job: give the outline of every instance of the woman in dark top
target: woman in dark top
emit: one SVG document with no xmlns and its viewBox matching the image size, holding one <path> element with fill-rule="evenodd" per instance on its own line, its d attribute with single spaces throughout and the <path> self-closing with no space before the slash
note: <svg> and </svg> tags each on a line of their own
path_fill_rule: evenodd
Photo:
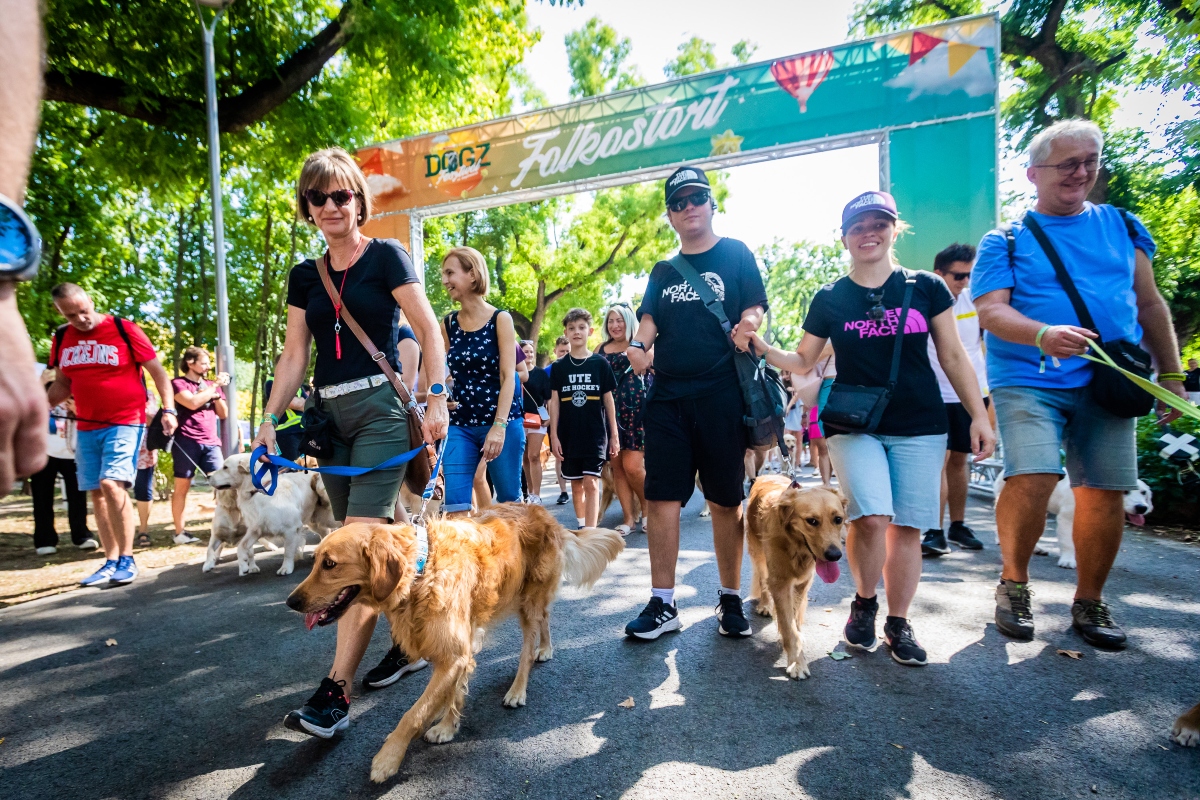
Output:
<svg viewBox="0 0 1200 800">
<path fill-rule="evenodd" d="M 605 314 L 605 341 L 596 349 L 609 363 L 618 384 L 614 396 L 619 430 L 620 452 L 611 461 L 615 490 L 623 512 L 623 523 L 617 527 L 624 535 L 644 526 L 646 505 L 644 493 L 645 476 L 643 420 L 647 395 L 654 376 L 649 370 L 644 376 L 635 375 L 628 358 L 629 338 L 637 328 L 633 310 L 626 303 L 616 303 Z M 634 497 L 641 515 L 639 519 L 635 519 Z"/>
<path fill-rule="evenodd" d="M 320 229 L 328 249 L 323 257 L 345 306 L 398 373 L 402 369 L 397 358 L 401 311 L 416 334 L 431 383 L 423 426 L 424 440 L 431 444 L 445 437 L 448 418 L 444 391 L 445 361 L 443 344 L 416 267 L 398 241 L 366 238 L 359 227 L 370 217 L 371 198 L 365 177 L 350 155 L 337 147 L 311 154 L 303 166 L 297 188 L 299 218 Z M 314 339 L 317 352 L 310 406 L 319 402 L 335 426 L 333 457 L 320 463 L 371 467 L 418 444 L 408 441 L 405 409 L 391 384 L 352 332 L 323 286 L 314 259 L 297 264 L 289 275 L 287 332 L 270 399 L 253 445 L 276 451 L 275 428 L 304 379 Z M 375 626 L 376 616 L 361 604 L 351 604 L 337 622 L 337 647 L 332 670 L 306 704 L 285 717 L 287 727 L 326 739 L 348 724 L 348 701 L 344 690 L 352 681 Z M 343 523 L 390 523 L 405 470 L 374 471 L 354 478 L 323 476 L 335 518 Z M 365 684 L 372 689 L 385 686 L 425 662 L 409 664 L 403 652 L 395 646 L 381 664 L 367 674 Z"/>
<path fill-rule="evenodd" d="M 471 511 L 473 480 L 481 458 L 487 462 L 487 471 L 499 502 L 513 502 L 521 500 L 521 469 L 525 443 L 521 404 L 515 401 L 518 382 L 515 353 L 518 349 L 511 316 L 484 301 L 489 287 L 488 269 L 482 255 L 473 248 L 461 247 L 450 250 L 442 261 L 442 283 L 451 299 L 461 307 L 444 319 L 441 332 L 445 344 L 454 400 L 443 464 L 445 476 L 445 497 L 442 509 L 447 514 Z"/>
<path fill-rule="evenodd" d="M 870 651 L 876 648 L 877 583 L 883 577 L 889 607 L 883 635 L 894 659 L 901 664 L 923 666 L 927 660 L 906 617 L 922 571 L 920 532 L 936 525 L 939 515 L 941 472 L 946 447 L 947 419 L 936 377 L 929 362 L 927 344 L 931 335 L 940 363 L 971 416 L 971 439 L 977 460 L 988 457 L 996 445 L 976 377 L 958 335 L 951 294 L 940 277 L 927 272 L 910 272 L 893 263 L 892 246 L 898 233 L 898 215 L 891 195 L 869 191 L 851 201 L 842 212 L 842 241 L 852 259 L 849 275 L 820 289 L 814 298 L 803 326 L 805 332 L 795 354 L 771 348 L 756 334 L 754 343 L 773 365 L 801 374 L 815 368 L 827 341 L 831 341 L 839 368 L 834 385 L 886 387 L 907 281 L 915 282 L 902 342 L 899 378 L 878 428 L 871 434 L 843 432 L 824 422 L 829 451 L 851 522 L 846 551 L 857 591 L 843 635 L 848 645 Z"/>
<path fill-rule="evenodd" d="M 543 440 L 547 433 L 548 413 L 545 408 L 551 391 L 549 375 L 546 370 L 536 368 L 536 354 L 535 343 L 530 340 L 522 340 L 521 345 L 527 362 L 530 366 L 527 378 L 523 385 L 523 401 L 522 408 L 525 415 L 537 415 L 541 421 L 540 428 L 525 428 L 526 441 L 524 455 L 524 471 L 527 489 L 526 502 L 541 504 L 540 492 L 542 480 L 541 456 Z"/>
</svg>

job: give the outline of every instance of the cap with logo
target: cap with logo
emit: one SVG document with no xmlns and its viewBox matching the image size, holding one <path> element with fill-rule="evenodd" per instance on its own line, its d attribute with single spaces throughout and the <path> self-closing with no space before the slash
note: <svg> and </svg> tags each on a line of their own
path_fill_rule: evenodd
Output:
<svg viewBox="0 0 1200 800">
<path fill-rule="evenodd" d="M 858 216 L 870 212 L 877 211 L 885 214 L 894 220 L 898 220 L 898 214 L 894 197 L 888 193 L 880 191 L 868 191 L 859 195 L 848 203 L 843 209 L 841 227 L 843 234 Z"/>
<path fill-rule="evenodd" d="M 670 203 L 674 196 L 681 190 L 688 187 L 698 187 L 710 188 L 709 180 L 703 170 L 691 167 L 681 167 L 671 174 L 665 185 L 665 202 Z"/>
</svg>

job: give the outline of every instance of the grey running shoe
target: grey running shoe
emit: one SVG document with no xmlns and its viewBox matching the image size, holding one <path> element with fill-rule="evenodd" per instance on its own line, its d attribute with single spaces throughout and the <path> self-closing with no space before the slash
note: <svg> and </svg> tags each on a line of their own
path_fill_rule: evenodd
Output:
<svg viewBox="0 0 1200 800">
<path fill-rule="evenodd" d="M 1095 600 L 1075 600 L 1071 609 L 1073 627 L 1087 643 L 1099 648 L 1113 650 L 1123 650 L 1126 646 L 1126 635 L 1113 621 L 1106 604 Z"/>
<path fill-rule="evenodd" d="M 1000 632 L 1013 638 L 1027 641 L 1034 639 L 1034 625 L 1030 602 L 1032 593 L 1027 584 L 1001 579 L 996 591 L 996 601 L 995 620 L 997 628 Z"/>
</svg>

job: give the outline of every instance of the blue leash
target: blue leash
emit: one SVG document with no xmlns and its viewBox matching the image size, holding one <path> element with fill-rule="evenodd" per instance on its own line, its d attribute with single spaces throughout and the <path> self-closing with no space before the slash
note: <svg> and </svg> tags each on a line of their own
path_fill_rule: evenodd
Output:
<svg viewBox="0 0 1200 800">
<path fill-rule="evenodd" d="M 409 451 L 393 457 L 373 467 L 334 466 L 318 467 L 307 467 L 278 455 L 268 455 L 266 447 L 261 445 L 255 448 L 251 454 L 251 476 L 253 487 L 269 496 L 274 494 L 280 467 L 296 470 L 352 477 L 375 471 L 396 468 L 410 461 L 425 449 L 425 443 L 421 445 Z M 269 473 L 271 480 L 269 488 L 263 485 L 263 478 Z M 432 488 L 427 487 L 426 493 L 432 497 Z M 259 460 L 264 456 L 268 459 L 265 464 Z"/>
</svg>

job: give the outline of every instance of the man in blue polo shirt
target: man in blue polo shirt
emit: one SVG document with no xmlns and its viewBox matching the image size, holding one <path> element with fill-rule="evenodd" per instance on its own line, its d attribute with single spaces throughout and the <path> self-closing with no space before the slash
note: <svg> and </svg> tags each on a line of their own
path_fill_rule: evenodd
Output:
<svg viewBox="0 0 1200 800">
<path fill-rule="evenodd" d="M 1156 288 L 1151 260 L 1156 246 L 1141 221 L 1109 205 L 1095 205 L 1085 200 L 1095 183 L 1104 141 L 1100 129 L 1090 121 L 1068 120 L 1045 129 L 1031 141 L 1027 176 L 1037 189 L 1037 203 L 1028 216 L 1040 225 L 1064 263 L 1097 327 L 1098 333 L 1083 327 L 1052 265 L 1027 223 L 1014 223 L 1011 240 L 1003 231 L 991 231 L 982 240 L 971 279 L 981 325 L 987 332 L 987 369 L 1004 449 L 1006 482 L 995 511 L 1003 561 L 995 618 L 1000 632 L 1018 639 L 1032 639 L 1034 630 L 1028 583 L 1028 563 L 1044 527 L 1048 500 L 1063 472 L 1058 451 L 1065 449 L 1067 471 L 1075 497 L 1074 539 L 1078 563 L 1077 590 L 1071 611 L 1074 629 L 1092 646 L 1122 650 L 1126 639 L 1101 599 L 1103 586 L 1117 554 L 1123 530 L 1123 492 L 1136 488 L 1135 419 L 1115 416 L 1097 404 L 1088 389 L 1095 367 L 1082 357 L 1089 339 L 1138 343 L 1152 355 L 1161 386 L 1184 397 L 1178 349 L 1168 307 Z"/>
</svg>

